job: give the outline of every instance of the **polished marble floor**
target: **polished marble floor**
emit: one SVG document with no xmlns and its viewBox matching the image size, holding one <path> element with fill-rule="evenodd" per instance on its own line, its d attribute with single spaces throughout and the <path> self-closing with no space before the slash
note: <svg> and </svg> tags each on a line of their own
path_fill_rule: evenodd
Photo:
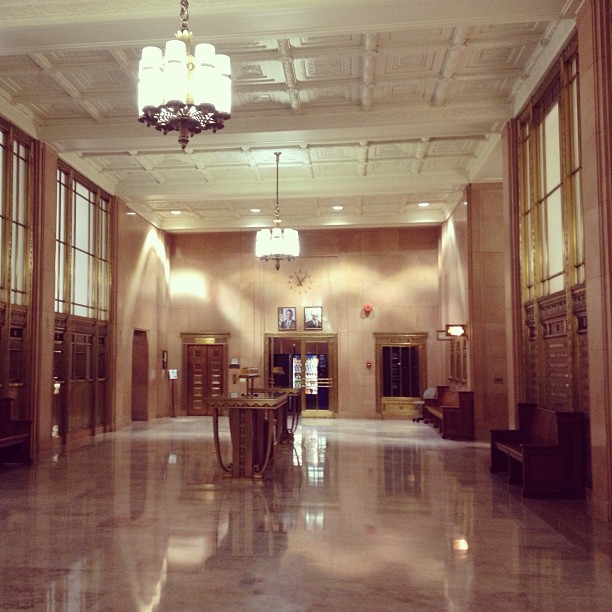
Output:
<svg viewBox="0 0 612 612">
<path fill-rule="evenodd" d="M 277 447 L 273 466 L 262 483 L 235 483 L 223 477 L 217 463 L 209 417 L 177 417 L 142 424 L 94 439 L 93 443 L 30 467 L 0 467 L 0 610 L 140 612 L 157 611 L 340 611 L 612 611 L 612 540 L 608 526 L 589 516 L 586 501 L 523 501 L 516 490 L 488 471 L 488 448 L 485 444 L 444 441 L 428 425 L 402 421 L 308 420 L 299 425 L 293 445 Z M 229 453 L 228 423 L 222 423 L 222 451 Z"/>
</svg>

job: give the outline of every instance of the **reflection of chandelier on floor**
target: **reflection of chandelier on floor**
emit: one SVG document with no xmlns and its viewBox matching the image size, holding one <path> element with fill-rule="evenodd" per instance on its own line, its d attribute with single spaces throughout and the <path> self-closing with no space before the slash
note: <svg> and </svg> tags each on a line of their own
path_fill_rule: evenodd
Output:
<svg viewBox="0 0 612 612">
<path fill-rule="evenodd" d="M 214 45 L 203 43 L 195 46 L 195 54 L 191 55 L 191 32 L 188 25 L 188 0 L 181 0 L 180 18 L 182 22 L 180 30 L 176 32 L 175 39 L 166 43 L 164 57 L 159 47 L 144 47 L 139 66 L 138 102 L 140 115 L 138 120 L 148 127 L 152 126 L 165 134 L 171 131 L 178 131 L 181 148 L 185 149 L 190 137 L 203 131 L 210 130 L 214 133 L 224 127 L 224 122 L 231 117 L 231 73 L 230 58 L 226 55 L 216 54 Z"/>
<path fill-rule="evenodd" d="M 274 227 L 269 229 L 262 229 L 257 232 L 256 239 L 256 256 L 265 261 L 274 260 L 276 269 L 280 269 L 280 261 L 285 260 L 289 261 L 299 256 L 299 236 L 297 231 L 292 229 L 280 227 L 279 186 L 279 164 L 280 152 L 275 152 L 276 160 L 276 199 Z"/>
</svg>

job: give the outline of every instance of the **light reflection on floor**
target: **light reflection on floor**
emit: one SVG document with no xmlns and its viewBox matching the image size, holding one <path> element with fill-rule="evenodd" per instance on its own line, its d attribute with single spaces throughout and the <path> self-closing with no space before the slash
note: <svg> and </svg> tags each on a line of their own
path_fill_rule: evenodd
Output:
<svg viewBox="0 0 612 612">
<path fill-rule="evenodd" d="M 299 428 L 293 445 L 277 447 L 273 465 L 262 484 L 235 483 L 223 477 L 216 461 L 210 420 L 205 417 L 182 417 L 145 423 L 95 439 L 91 445 L 30 467 L 0 467 L 0 515 L 1 553 L 0 610 L 198 611 L 273 610 L 283 611 L 484 610 L 610 610 L 612 599 L 612 542 L 608 527 L 588 518 L 587 502 L 522 500 L 518 492 L 488 470 L 487 444 L 444 441 L 427 425 L 401 421 L 305 420 Z M 222 422 L 222 449 L 227 458 L 230 450 L 227 423 Z"/>
</svg>

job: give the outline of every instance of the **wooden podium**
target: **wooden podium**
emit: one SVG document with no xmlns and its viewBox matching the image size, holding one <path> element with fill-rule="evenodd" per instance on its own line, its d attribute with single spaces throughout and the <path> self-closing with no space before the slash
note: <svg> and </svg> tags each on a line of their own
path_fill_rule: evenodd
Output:
<svg viewBox="0 0 612 612">
<path fill-rule="evenodd" d="M 286 410 L 288 397 L 286 393 L 265 391 L 236 397 L 224 396 L 206 398 L 206 405 L 212 410 L 215 447 L 217 458 L 222 469 L 234 479 L 260 479 L 272 459 L 275 433 L 279 411 Z M 220 447 L 218 421 L 223 410 L 228 412 L 232 450 L 232 462 L 228 465 L 223 460 Z"/>
</svg>

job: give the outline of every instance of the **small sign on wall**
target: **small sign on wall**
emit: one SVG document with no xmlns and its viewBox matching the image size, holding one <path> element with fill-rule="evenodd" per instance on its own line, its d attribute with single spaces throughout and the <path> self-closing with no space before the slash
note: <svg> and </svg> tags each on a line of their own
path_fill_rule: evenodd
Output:
<svg viewBox="0 0 612 612">
<path fill-rule="evenodd" d="M 174 380 L 178 379 L 178 370 L 176 369 L 168 369 L 168 375 L 170 380 Z"/>
</svg>

